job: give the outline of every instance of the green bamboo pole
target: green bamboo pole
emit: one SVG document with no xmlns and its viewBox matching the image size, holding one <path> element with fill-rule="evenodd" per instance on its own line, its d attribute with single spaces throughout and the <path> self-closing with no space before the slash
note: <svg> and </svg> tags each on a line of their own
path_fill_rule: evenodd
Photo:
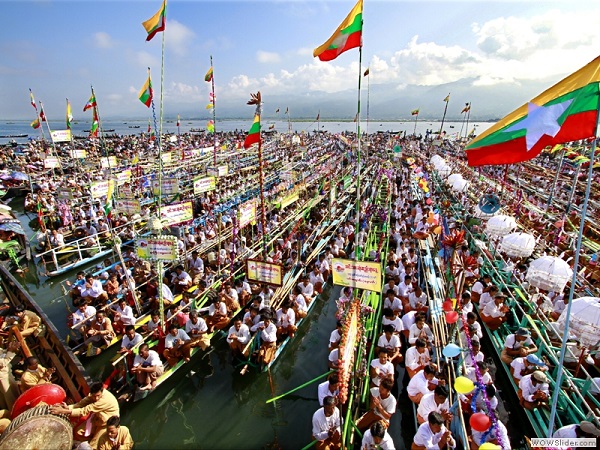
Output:
<svg viewBox="0 0 600 450">
<path fill-rule="evenodd" d="M 334 371 L 332 370 L 320 375 L 317 377 L 281 395 L 274 397 L 266 401 L 266 404 L 273 402 L 282 398 L 307 386 L 311 384 L 324 378 Z"/>
</svg>

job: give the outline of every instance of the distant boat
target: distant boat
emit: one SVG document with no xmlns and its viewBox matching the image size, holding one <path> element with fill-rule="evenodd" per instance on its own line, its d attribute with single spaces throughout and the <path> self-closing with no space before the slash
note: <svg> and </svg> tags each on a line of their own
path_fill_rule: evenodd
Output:
<svg viewBox="0 0 600 450">
<path fill-rule="evenodd" d="M 130 126 L 127 128 L 140 128 L 140 126 L 138 125 L 134 125 L 136 126 Z"/>
<path fill-rule="evenodd" d="M 454 128 L 454 126 L 450 125 L 449 128 Z"/>
<path fill-rule="evenodd" d="M 28 134 L 11 134 L 7 135 L 0 135 L 0 138 L 23 138 L 28 137 Z"/>
</svg>

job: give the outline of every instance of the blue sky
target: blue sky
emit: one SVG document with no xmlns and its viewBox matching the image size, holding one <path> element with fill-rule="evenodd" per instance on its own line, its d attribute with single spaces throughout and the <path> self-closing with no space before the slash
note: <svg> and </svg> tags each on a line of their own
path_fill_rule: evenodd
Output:
<svg viewBox="0 0 600 450">
<path fill-rule="evenodd" d="M 529 1 L 364 1 L 363 71 L 369 65 L 372 85 L 383 84 L 400 97 L 416 86 L 433 87 L 467 80 L 475 86 L 523 86 L 526 80 L 529 89 L 541 88 L 521 95 L 536 94 L 600 54 L 600 27 L 596 24 L 600 11 L 598 2 L 575 1 L 553 2 Z M 253 115 L 245 103 L 250 93 L 260 89 L 265 99 L 299 95 L 312 95 L 323 103 L 332 95 L 356 88 L 358 68 L 358 50 L 349 51 L 330 64 L 313 59 L 311 50 L 326 40 L 354 5 L 354 1 L 201 1 L 169 0 L 166 36 L 165 109 L 167 116 L 181 112 L 183 117 L 205 117 L 209 85 L 202 80 L 213 54 L 218 101 L 239 106 L 240 115 Z M 103 117 L 148 117 L 148 111 L 137 99 L 137 92 L 145 81 L 147 65 L 151 67 L 157 95 L 160 82 L 161 34 L 148 43 L 141 23 L 160 9 L 160 0 L 120 1 L 22 1 L 2 1 L 3 26 L 0 30 L 0 119 L 33 119 L 33 110 L 28 102 L 28 88 L 32 88 L 37 100 L 43 100 L 48 117 L 64 116 L 65 97 L 70 98 L 76 119 L 89 118 L 82 111 L 93 83 Z M 493 106 L 497 98 L 484 99 Z M 460 100 L 452 105 L 460 109 Z"/>
</svg>

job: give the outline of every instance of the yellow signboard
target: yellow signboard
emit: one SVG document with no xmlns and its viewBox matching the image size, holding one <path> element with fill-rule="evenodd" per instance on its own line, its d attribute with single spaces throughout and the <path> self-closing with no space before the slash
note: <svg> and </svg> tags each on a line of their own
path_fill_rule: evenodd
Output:
<svg viewBox="0 0 600 450">
<path fill-rule="evenodd" d="M 154 260 L 173 261 L 177 259 L 177 240 L 174 236 L 170 236 L 159 236 L 155 237 L 141 238 L 136 241 L 136 252 L 138 257 L 145 260 Z"/>
<path fill-rule="evenodd" d="M 287 197 L 282 200 L 280 205 L 281 209 L 282 209 L 290 205 L 295 202 L 299 199 L 299 194 L 297 193 L 295 193 Z"/>
<path fill-rule="evenodd" d="M 332 263 L 332 274 L 334 284 L 339 285 L 352 287 L 360 289 L 378 292 L 382 292 L 382 272 L 381 263 L 375 262 L 354 261 L 346 259 L 333 258 Z"/>
<path fill-rule="evenodd" d="M 283 269 L 281 265 L 248 259 L 247 262 L 247 268 L 246 273 L 248 281 L 254 281 L 278 286 L 282 286 Z"/>
<path fill-rule="evenodd" d="M 193 205 L 191 201 L 186 202 L 178 203 L 160 207 L 160 216 L 163 226 L 169 226 L 193 220 Z"/>
<path fill-rule="evenodd" d="M 194 179 L 193 186 L 194 196 L 204 192 L 212 191 L 216 189 L 216 178 L 212 176 L 207 177 L 199 178 Z"/>
</svg>

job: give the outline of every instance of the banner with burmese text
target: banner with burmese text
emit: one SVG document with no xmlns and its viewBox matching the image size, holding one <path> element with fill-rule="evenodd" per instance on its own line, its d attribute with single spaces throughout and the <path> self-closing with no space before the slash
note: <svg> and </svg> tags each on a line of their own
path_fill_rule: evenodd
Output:
<svg viewBox="0 0 600 450">
<path fill-rule="evenodd" d="M 334 258 L 332 261 L 332 269 L 333 283 L 337 285 L 346 286 L 371 291 L 382 292 L 382 276 L 381 263 L 375 262 L 354 261 L 346 259 Z"/>
<path fill-rule="evenodd" d="M 261 261 L 248 259 L 246 264 L 247 266 L 246 275 L 248 280 L 278 286 L 282 286 L 283 269 L 282 265 L 264 262 Z"/>
</svg>

